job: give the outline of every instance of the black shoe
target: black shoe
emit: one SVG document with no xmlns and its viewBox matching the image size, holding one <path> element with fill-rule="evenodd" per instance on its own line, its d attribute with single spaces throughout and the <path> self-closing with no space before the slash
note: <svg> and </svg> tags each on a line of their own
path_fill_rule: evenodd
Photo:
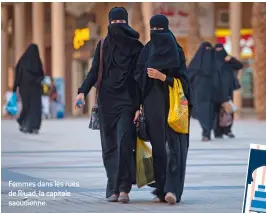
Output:
<svg viewBox="0 0 266 213">
<path fill-rule="evenodd" d="M 28 133 L 33 134 L 39 134 L 39 130 L 37 129 L 31 129 L 33 130 L 29 130 Z"/>
<path fill-rule="evenodd" d="M 224 134 L 230 138 L 235 138 L 235 135 L 231 132 L 227 132 L 229 133 Z"/>
<path fill-rule="evenodd" d="M 28 132 L 27 128 L 26 128 L 22 126 L 20 126 L 19 131 L 21 131 L 23 133 L 28 133 Z"/>
<path fill-rule="evenodd" d="M 223 136 L 221 135 L 217 136 L 214 137 L 217 139 L 223 139 Z"/>
</svg>

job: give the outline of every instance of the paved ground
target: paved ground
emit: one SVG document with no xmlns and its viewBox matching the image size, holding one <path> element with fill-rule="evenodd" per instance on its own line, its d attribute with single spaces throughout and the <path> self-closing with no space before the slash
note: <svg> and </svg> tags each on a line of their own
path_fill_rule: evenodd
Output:
<svg viewBox="0 0 266 213">
<path fill-rule="evenodd" d="M 183 200 L 180 204 L 173 206 L 165 204 L 155 204 L 151 203 L 152 196 L 149 188 L 138 189 L 134 187 L 130 195 L 131 203 L 127 205 L 111 204 L 104 201 L 106 177 L 101 158 L 99 132 L 91 131 L 87 128 L 88 124 L 88 119 L 69 119 L 60 121 L 44 121 L 40 135 L 25 135 L 17 131 L 17 124 L 13 121 L 2 121 L 2 213 L 59 213 L 112 212 L 121 213 L 126 211 L 142 213 L 147 212 L 171 212 L 194 213 L 212 212 L 219 213 L 235 213 L 241 211 L 248 154 L 250 143 L 266 144 L 266 122 L 247 120 L 236 122 L 234 130 L 238 138 L 232 139 L 217 140 L 207 143 L 200 142 L 200 130 L 197 122 L 192 121 L 190 149 L 188 160 L 186 182 Z M 10 201 L 23 201 L 24 196 L 10 196 L 9 192 L 12 190 L 16 192 L 19 188 L 10 186 L 8 181 L 18 182 L 47 183 L 51 182 L 52 186 L 43 187 L 36 189 L 44 193 L 49 192 L 68 191 L 72 195 L 68 197 L 58 197 L 54 198 L 45 196 L 33 197 L 28 196 L 28 201 L 43 201 L 44 207 L 9 207 Z M 62 182 L 72 184 L 72 188 L 57 188 L 53 181 Z M 26 192 L 32 192 L 33 188 L 20 188 Z"/>
</svg>

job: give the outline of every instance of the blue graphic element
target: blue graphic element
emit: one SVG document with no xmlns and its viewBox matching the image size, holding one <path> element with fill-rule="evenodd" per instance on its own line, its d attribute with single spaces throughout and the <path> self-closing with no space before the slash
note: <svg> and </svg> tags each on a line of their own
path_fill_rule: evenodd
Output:
<svg viewBox="0 0 266 213">
<path fill-rule="evenodd" d="M 266 187 L 265 185 L 258 185 L 258 189 L 265 189 Z"/>
<path fill-rule="evenodd" d="M 252 149 L 250 149 L 250 153 L 248 169 L 246 184 L 246 189 L 245 193 L 244 202 L 243 213 L 247 210 L 245 209 L 247 201 L 248 185 L 250 184 L 254 181 L 252 177 L 253 172 L 257 169 L 261 167 L 266 166 L 266 150 Z M 266 213 L 266 194 L 265 185 L 258 185 L 258 189 L 255 191 L 254 198 L 251 202 L 250 211 L 261 213 Z"/>
<path fill-rule="evenodd" d="M 266 192 L 256 191 L 255 194 L 255 198 L 265 198 L 266 200 Z"/>
<path fill-rule="evenodd" d="M 262 212 L 266 212 L 266 202 L 264 201 L 252 200 L 251 205 L 251 210 L 259 209 L 261 209 L 256 211 Z"/>
<path fill-rule="evenodd" d="M 253 181 L 252 177 L 252 173 L 258 168 L 264 166 L 266 166 L 266 151 L 264 150 L 251 149 L 250 154 L 250 158 L 248 172 L 248 184 L 251 184 L 252 180 Z"/>
</svg>

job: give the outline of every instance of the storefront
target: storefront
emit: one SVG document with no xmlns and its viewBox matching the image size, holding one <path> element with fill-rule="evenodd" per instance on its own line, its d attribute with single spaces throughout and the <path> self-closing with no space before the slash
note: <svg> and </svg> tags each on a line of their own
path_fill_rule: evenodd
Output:
<svg viewBox="0 0 266 213">
<path fill-rule="evenodd" d="M 253 104 L 253 70 L 252 65 L 254 54 L 254 42 L 252 34 L 252 29 L 242 29 L 240 32 L 241 36 L 240 43 L 240 47 L 241 61 L 243 62 L 244 66 L 244 67 L 241 73 L 240 82 L 242 87 L 241 89 L 242 101 L 243 107 L 254 107 Z M 231 54 L 232 50 L 231 40 L 230 35 L 230 30 L 228 29 L 217 29 L 216 32 L 216 42 L 224 45 L 224 47 L 228 53 L 229 54 Z"/>
<path fill-rule="evenodd" d="M 77 94 L 77 89 L 85 78 L 90 69 L 95 47 L 99 38 L 98 27 L 95 23 L 95 17 L 89 13 L 78 19 L 77 22 L 76 28 L 73 33 L 73 44 L 72 67 L 72 97 L 75 98 Z M 82 112 L 73 109 L 72 114 L 76 115 L 84 113 L 86 114 L 90 112 L 90 107 L 94 104 L 93 97 L 95 95 L 92 90 L 85 100 L 85 106 Z"/>
<path fill-rule="evenodd" d="M 152 6 L 153 6 L 152 14 L 164 14 L 169 20 L 169 26 L 171 30 L 175 36 L 178 42 L 182 47 L 186 56 L 188 55 L 188 42 L 187 40 L 189 32 L 189 10 L 187 2 L 154 2 Z M 201 12 L 198 14 L 199 16 L 200 33 L 204 40 L 209 41 L 213 41 L 213 35 L 215 23 L 214 22 L 214 5 L 210 2 L 200 2 L 198 5 Z"/>
</svg>

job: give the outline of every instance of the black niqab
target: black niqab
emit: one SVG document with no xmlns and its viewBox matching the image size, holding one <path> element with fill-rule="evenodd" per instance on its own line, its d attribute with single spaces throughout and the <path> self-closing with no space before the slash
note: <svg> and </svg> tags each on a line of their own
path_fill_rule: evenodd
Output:
<svg viewBox="0 0 266 213">
<path fill-rule="evenodd" d="M 104 45 L 104 59 L 108 67 L 112 64 L 121 70 L 126 69 L 131 61 L 127 58 L 134 55 L 140 51 L 143 46 L 139 40 L 139 36 L 138 32 L 134 31 L 128 24 L 128 14 L 124 7 L 116 7 L 111 9 L 109 13 L 109 19 L 108 34 L 105 40 Z M 125 20 L 127 23 L 110 23 L 114 20 Z"/>
<path fill-rule="evenodd" d="M 40 58 L 38 46 L 35 44 L 30 44 L 25 52 L 20 59 L 18 63 L 19 68 L 22 69 L 23 69 L 33 76 L 36 77 L 44 76 L 43 75 L 43 70 L 42 63 Z"/>
<path fill-rule="evenodd" d="M 40 57 L 38 48 L 36 44 L 30 44 L 27 49 L 18 62 L 15 69 L 16 74 L 13 89 L 15 92 L 18 86 L 22 89 L 26 87 L 31 83 L 36 83 L 40 84 L 44 76 L 42 64 Z"/>
<path fill-rule="evenodd" d="M 169 21 L 164 15 L 158 14 L 152 17 L 150 21 L 150 28 L 155 28 L 153 27 L 162 28 L 164 29 L 160 30 L 151 30 L 150 50 L 148 63 L 148 67 L 154 68 L 157 69 L 166 69 L 180 67 L 179 47 L 180 47 L 177 43 L 172 33 L 169 29 L 168 27 L 169 25 Z"/>
<path fill-rule="evenodd" d="M 217 43 L 214 48 L 215 48 L 215 56 L 215 60 L 222 61 L 225 63 L 226 63 L 225 61 L 225 57 L 228 55 L 226 51 L 225 50 L 223 45 L 219 43 Z M 216 51 L 216 48 L 223 48 L 223 49 L 218 51 L 217 49 Z"/>
<path fill-rule="evenodd" d="M 188 67 L 189 73 L 190 76 L 196 74 L 195 72 L 200 72 L 201 74 L 210 75 L 212 70 L 212 45 L 208 42 L 203 42 L 197 51 L 190 63 Z M 210 47 L 210 49 L 206 49 L 206 47 Z"/>
</svg>

